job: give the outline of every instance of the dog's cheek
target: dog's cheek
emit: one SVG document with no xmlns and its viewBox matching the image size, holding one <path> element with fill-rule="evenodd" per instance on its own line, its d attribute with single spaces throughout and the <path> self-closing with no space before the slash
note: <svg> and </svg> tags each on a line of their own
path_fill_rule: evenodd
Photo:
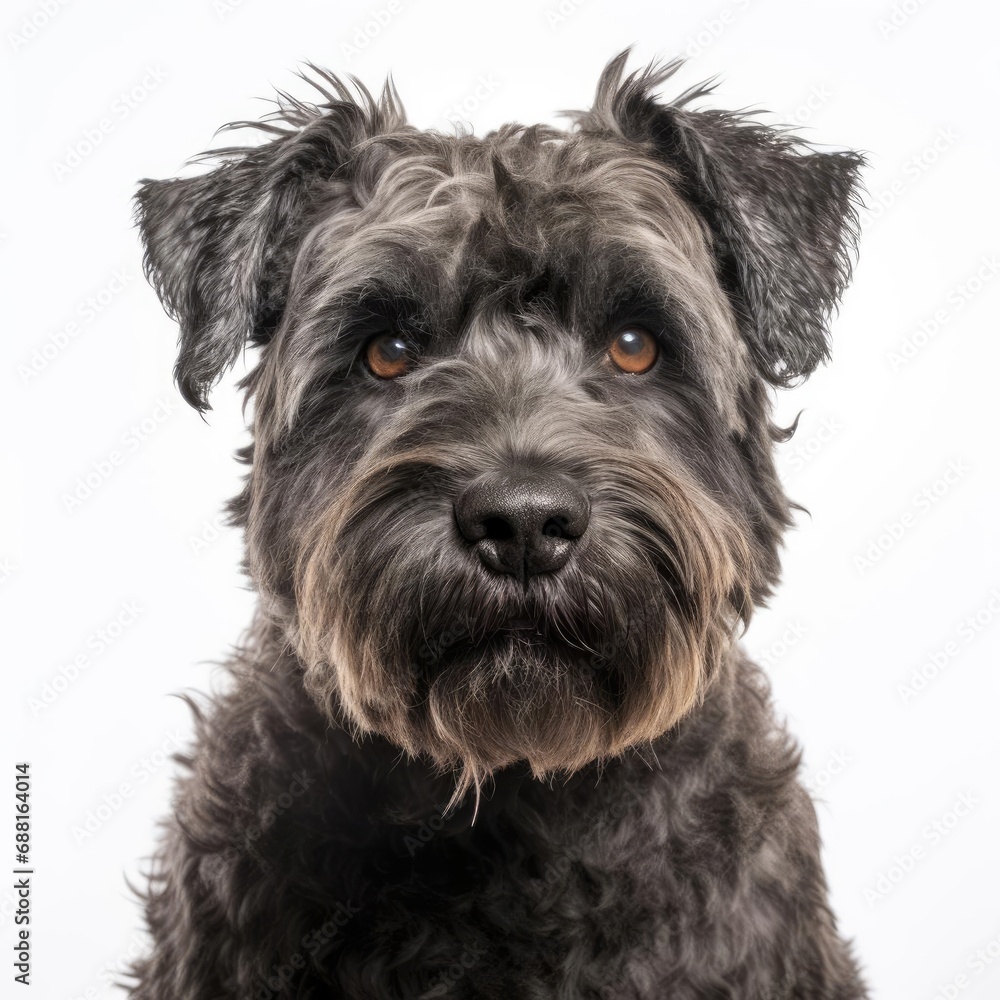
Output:
<svg viewBox="0 0 1000 1000">
<path fill-rule="evenodd" d="M 757 377 L 742 385 L 734 400 L 733 409 L 739 416 L 735 426 L 728 413 L 717 408 L 705 391 L 693 384 L 658 386 L 635 401 L 637 418 L 658 458 L 668 469 L 681 470 L 725 512 L 730 527 L 726 533 L 735 562 L 744 568 L 739 578 L 745 585 L 744 620 L 768 598 L 779 576 L 781 539 L 791 523 L 788 499 L 777 472 L 774 459 L 774 442 L 787 439 L 788 434 L 772 424 L 770 389 Z"/>
<path fill-rule="evenodd" d="M 291 634 L 295 632 L 298 613 L 298 590 L 297 571 L 317 514 L 328 511 L 345 489 L 363 453 L 366 425 L 375 426 L 380 413 L 361 414 L 358 402 L 349 398 L 338 406 L 330 404 L 289 428 L 271 412 L 259 409 L 255 417 L 253 464 L 244 490 L 234 506 L 234 519 L 245 528 L 245 569 L 260 593 L 263 611 Z"/>
</svg>

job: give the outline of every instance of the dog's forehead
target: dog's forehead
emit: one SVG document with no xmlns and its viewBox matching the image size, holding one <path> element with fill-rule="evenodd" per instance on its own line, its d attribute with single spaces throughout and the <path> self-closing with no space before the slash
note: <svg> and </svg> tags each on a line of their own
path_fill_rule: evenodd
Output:
<svg viewBox="0 0 1000 1000">
<path fill-rule="evenodd" d="M 511 127 L 481 138 L 413 131 L 405 142 L 370 143 L 362 153 L 355 176 L 367 178 L 354 191 L 363 208 L 357 220 L 361 231 L 389 224 L 414 227 L 426 238 L 456 248 L 469 245 L 469 237 L 489 232 L 525 247 L 535 258 L 548 247 L 585 254 L 591 244 L 616 236 L 638 241 L 652 237 L 675 243 L 681 251 L 704 255 L 706 231 L 678 191 L 674 171 L 626 141 L 547 129 Z"/>
<path fill-rule="evenodd" d="M 308 241 L 304 254 L 331 294 L 381 283 L 390 295 L 413 290 L 441 309 L 450 300 L 556 290 L 588 307 L 630 282 L 693 304 L 722 295 L 715 281 L 716 268 L 705 223 L 680 192 L 673 170 L 624 139 L 512 126 L 483 137 L 412 130 L 370 140 L 357 151 L 351 172 L 352 182 Z"/>
</svg>

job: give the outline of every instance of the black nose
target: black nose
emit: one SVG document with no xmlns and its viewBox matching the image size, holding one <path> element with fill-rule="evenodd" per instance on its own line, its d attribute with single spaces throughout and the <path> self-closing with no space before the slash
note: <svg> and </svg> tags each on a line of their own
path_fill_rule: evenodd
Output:
<svg viewBox="0 0 1000 1000">
<path fill-rule="evenodd" d="M 473 545 L 484 564 L 493 570 L 526 579 L 529 575 L 556 571 L 566 563 L 576 543 L 585 533 L 589 520 L 589 504 L 585 494 L 568 476 L 538 471 L 509 470 L 485 474 L 476 479 L 455 502 L 456 521 L 464 538 Z"/>
</svg>

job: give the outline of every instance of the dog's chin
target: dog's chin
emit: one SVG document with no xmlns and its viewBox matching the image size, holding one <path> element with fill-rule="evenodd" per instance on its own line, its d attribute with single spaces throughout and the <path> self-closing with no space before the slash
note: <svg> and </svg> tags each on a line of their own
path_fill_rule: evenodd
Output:
<svg viewBox="0 0 1000 1000">
<path fill-rule="evenodd" d="M 570 773 L 660 737 L 696 704 L 714 668 L 703 638 L 665 631 L 660 641 L 636 651 L 632 635 L 611 636 L 603 649 L 587 648 L 554 638 L 540 624 L 516 620 L 476 640 L 464 633 L 440 638 L 437 645 L 426 644 L 395 661 L 353 636 L 335 639 L 326 656 L 306 662 L 305 685 L 319 706 L 331 717 L 361 733 L 379 734 L 412 756 L 428 758 L 439 768 L 456 771 L 459 791 L 478 786 L 495 771 L 516 764 L 526 765 L 537 778 Z"/>
</svg>

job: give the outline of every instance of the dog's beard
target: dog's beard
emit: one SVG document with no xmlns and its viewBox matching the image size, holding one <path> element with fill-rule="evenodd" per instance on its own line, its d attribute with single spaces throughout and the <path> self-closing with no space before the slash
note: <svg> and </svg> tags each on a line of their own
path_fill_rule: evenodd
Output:
<svg viewBox="0 0 1000 1000">
<path fill-rule="evenodd" d="M 427 755 L 442 767 L 460 769 L 460 788 L 477 785 L 495 769 L 524 760 L 537 776 L 573 770 L 659 737 L 695 705 L 732 640 L 739 619 L 748 615 L 755 582 L 746 534 L 701 487 L 643 455 L 609 449 L 588 455 L 587 474 L 592 507 L 591 525 L 579 551 L 559 573 L 533 576 L 525 582 L 488 572 L 456 533 L 451 504 L 457 471 L 454 455 L 422 447 L 369 459 L 331 508 L 313 522 L 302 543 L 296 576 L 297 623 L 293 630 L 309 691 L 330 716 L 385 737 L 413 755 Z"/>
</svg>

